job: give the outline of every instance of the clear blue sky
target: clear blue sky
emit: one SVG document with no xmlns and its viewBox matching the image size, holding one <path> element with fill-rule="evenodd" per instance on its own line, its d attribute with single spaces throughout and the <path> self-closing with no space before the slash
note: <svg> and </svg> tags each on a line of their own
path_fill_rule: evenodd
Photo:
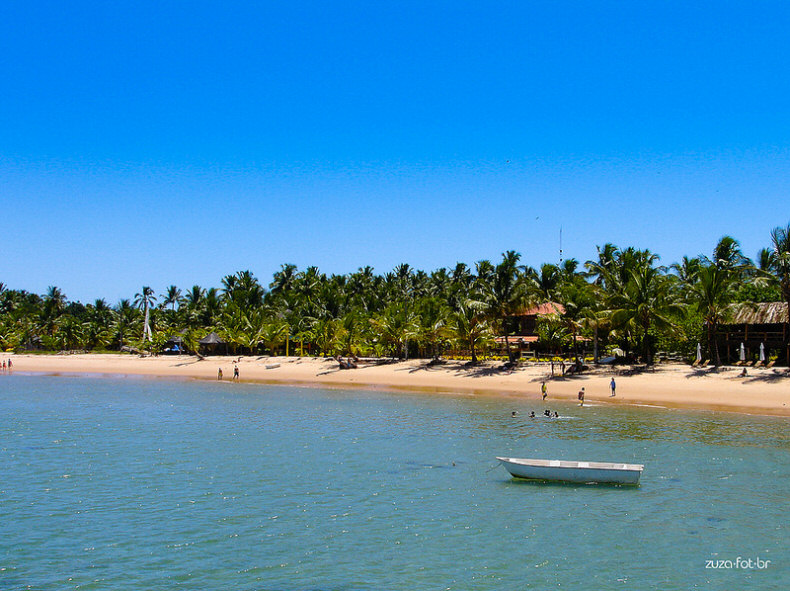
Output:
<svg viewBox="0 0 790 591">
<path fill-rule="evenodd" d="M 506 249 L 518 250 L 528 265 L 557 260 L 561 225 L 565 255 L 587 261 L 605 241 L 653 249 L 667 265 L 686 255 L 709 253 L 722 234 L 733 234 L 749 257 L 768 244 L 770 229 L 790 222 L 790 8 L 786 2 L 431 2 L 41 2 L 4 2 L 0 8 L 0 282 L 39 293 L 56 284 L 73 300 L 131 298 L 145 283 L 160 293 L 170 284 L 218 286 L 223 275 L 250 268 L 266 285 L 281 264 L 316 265 L 326 273 L 349 273 L 368 263 L 382 273 L 403 262 L 425 270 L 488 258 L 496 261 Z"/>
</svg>

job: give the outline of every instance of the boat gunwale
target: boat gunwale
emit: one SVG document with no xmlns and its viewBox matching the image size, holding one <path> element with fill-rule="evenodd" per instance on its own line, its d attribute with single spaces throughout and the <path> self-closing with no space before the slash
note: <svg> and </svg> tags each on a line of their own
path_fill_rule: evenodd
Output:
<svg viewBox="0 0 790 591">
<path fill-rule="evenodd" d="M 644 464 L 635 464 L 604 462 L 580 461 L 553 460 L 530 458 L 518 458 L 496 457 L 497 460 L 503 463 L 511 463 L 517 465 L 531 467 L 562 469 L 601 470 L 612 470 L 624 472 L 642 472 L 644 468 Z"/>
</svg>

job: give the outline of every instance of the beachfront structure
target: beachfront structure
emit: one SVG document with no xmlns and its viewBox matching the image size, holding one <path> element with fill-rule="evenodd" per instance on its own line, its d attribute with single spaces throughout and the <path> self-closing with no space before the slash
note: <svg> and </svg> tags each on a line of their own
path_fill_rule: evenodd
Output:
<svg viewBox="0 0 790 591">
<path fill-rule="evenodd" d="M 219 354 L 220 352 L 227 354 L 227 343 L 217 335 L 216 332 L 212 332 L 199 340 L 199 345 L 202 353 L 207 354 Z"/>
<path fill-rule="evenodd" d="M 172 336 L 165 342 L 164 348 L 162 352 L 165 354 L 182 354 L 184 350 L 184 343 L 182 335 L 187 331 L 181 331 L 180 333 Z"/>
<path fill-rule="evenodd" d="M 777 356 L 780 361 L 790 358 L 787 329 L 788 313 L 787 304 L 783 302 L 767 302 L 769 303 L 741 304 L 735 306 L 729 322 L 720 324 L 716 337 L 723 362 L 728 364 L 739 360 L 741 344 L 744 345 L 746 360 L 756 361 L 763 343 L 766 359 Z"/>
<path fill-rule="evenodd" d="M 524 309 L 509 316 L 507 321 L 509 326 L 512 330 L 512 334 L 516 335 L 531 336 L 537 336 L 537 324 L 539 317 L 550 315 L 561 315 L 565 313 L 565 309 L 563 305 L 555 302 L 548 302 Z"/>
<path fill-rule="evenodd" d="M 531 307 L 525 308 L 510 315 L 505 321 L 508 332 L 508 341 L 512 350 L 519 356 L 525 352 L 535 350 L 539 339 L 537 332 L 538 319 L 543 316 L 564 314 L 565 310 L 564 305 L 554 302 L 548 302 Z M 499 336 L 495 338 L 498 348 L 505 348 L 505 336 Z"/>
</svg>

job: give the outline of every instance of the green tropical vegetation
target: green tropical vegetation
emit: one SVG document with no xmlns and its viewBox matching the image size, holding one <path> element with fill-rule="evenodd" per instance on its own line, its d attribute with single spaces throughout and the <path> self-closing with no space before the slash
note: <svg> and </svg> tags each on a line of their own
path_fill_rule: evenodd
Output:
<svg viewBox="0 0 790 591">
<path fill-rule="evenodd" d="M 68 300 L 62 290 L 52 285 L 43 296 L 0 284 L 0 349 L 6 351 L 35 350 L 140 351 L 159 353 L 176 337 L 181 350 L 197 351 L 199 339 L 214 331 L 234 354 L 288 354 L 413 357 L 466 356 L 474 361 L 495 351 L 513 361 L 514 316 L 531 307 L 549 302 L 560 303 L 564 312 L 541 317 L 536 327 L 538 353 L 578 355 L 622 349 L 626 355 L 650 365 L 659 351 L 690 358 L 700 341 L 715 364 L 722 363 L 716 336 L 720 326 L 728 321 L 734 305 L 755 302 L 783 302 L 790 310 L 790 225 L 769 232 L 770 244 L 752 260 L 744 255 L 737 240 L 724 235 L 707 256 L 685 257 L 679 262 L 665 267 L 655 252 L 610 244 L 597 247 L 596 257 L 582 264 L 572 259 L 535 268 L 520 265 L 521 255 L 513 250 L 503 253 L 500 261 L 481 260 L 472 268 L 462 263 L 426 273 L 403 264 L 381 275 L 368 266 L 346 275 L 326 275 L 314 266 L 303 270 L 285 263 L 266 286 L 249 269 L 223 277 L 219 288 L 167 286 L 159 295 L 150 285 L 112 307 L 102 298 L 86 304 Z"/>
</svg>

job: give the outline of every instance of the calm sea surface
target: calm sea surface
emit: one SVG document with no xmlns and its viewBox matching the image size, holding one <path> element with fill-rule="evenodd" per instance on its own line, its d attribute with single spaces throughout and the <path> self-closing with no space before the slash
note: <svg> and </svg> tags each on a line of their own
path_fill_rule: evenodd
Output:
<svg viewBox="0 0 790 591">
<path fill-rule="evenodd" d="M 590 407 L 487 398 L 293 388 L 260 385 L 132 379 L 0 375 L 0 590 L 111 589 L 269 590 L 444 589 L 790 589 L 790 423 L 789 419 L 644 408 Z M 536 484 L 513 480 L 494 459 L 498 455 L 645 463 L 641 487 Z M 559 411 L 561 419 L 527 418 L 524 413 L 549 407 Z"/>
</svg>

